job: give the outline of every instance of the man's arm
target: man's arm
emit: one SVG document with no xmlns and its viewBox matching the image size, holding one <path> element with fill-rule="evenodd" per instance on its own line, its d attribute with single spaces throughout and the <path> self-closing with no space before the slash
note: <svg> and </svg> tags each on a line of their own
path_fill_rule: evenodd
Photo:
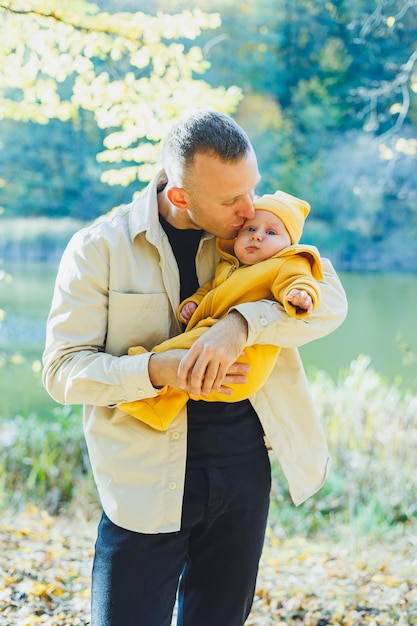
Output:
<svg viewBox="0 0 417 626">
<path fill-rule="evenodd" d="M 347 315 L 347 302 L 344 290 L 330 261 L 322 258 L 324 279 L 320 284 L 322 297 L 320 306 L 309 316 L 301 319 L 288 316 L 281 304 L 266 299 L 255 303 L 244 303 L 233 308 L 226 317 L 218 322 L 199 338 L 180 362 L 178 376 L 180 386 L 196 395 L 218 389 L 226 383 L 225 376 L 243 351 L 246 345 L 269 344 L 284 347 L 297 347 L 316 339 L 326 336 L 339 327 Z"/>
<path fill-rule="evenodd" d="M 246 319 L 239 313 L 233 310 L 224 319 L 220 320 L 206 331 L 200 338 L 196 340 L 191 348 L 181 360 L 178 369 L 178 383 L 181 388 L 197 396 L 209 394 L 212 390 L 230 395 L 231 391 L 224 386 L 230 384 L 242 384 L 246 382 L 245 374 L 250 370 L 246 364 L 236 362 L 241 355 L 247 342 L 248 329 Z"/>
<path fill-rule="evenodd" d="M 50 312 L 47 323 L 45 349 L 43 355 L 43 383 L 50 395 L 60 404 L 88 404 L 100 406 L 112 406 L 119 403 L 158 395 L 149 378 L 148 363 L 151 353 L 130 356 L 126 355 L 118 356 L 104 352 L 108 333 L 109 289 L 109 261 L 104 252 L 89 241 L 89 234 L 80 232 L 73 237 L 63 255 L 59 268 Z M 137 312 L 128 308 L 123 313 L 122 323 L 129 328 L 133 316 L 137 318 Z"/>
<path fill-rule="evenodd" d="M 324 278 L 320 283 L 321 297 L 320 305 L 310 316 L 300 319 L 288 316 L 281 305 L 275 302 L 266 300 L 255 303 L 245 303 L 237 306 L 232 309 L 238 311 L 248 321 L 248 336 L 247 345 L 262 344 L 270 344 L 288 348 L 299 347 L 311 341 L 326 336 L 335 330 L 342 324 L 346 317 L 348 309 L 346 295 L 339 279 L 329 259 L 321 259 L 323 268 Z"/>
</svg>

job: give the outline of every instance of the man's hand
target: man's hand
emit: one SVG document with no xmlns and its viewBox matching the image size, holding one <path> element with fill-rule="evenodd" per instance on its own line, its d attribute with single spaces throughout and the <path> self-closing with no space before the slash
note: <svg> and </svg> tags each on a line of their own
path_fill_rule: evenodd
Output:
<svg viewBox="0 0 417 626">
<path fill-rule="evenodd" d="M 206 395 L 213 391 L 219 392 L 231 395 L 231 390 L 227 388 L 227 384 L 244 384 L 247 380 L 245 374 L 249 373 L 249 366 L 245 364 L 236 362 L 243 353 L 247 338 L 248 330 L 246 321 L 237 311 L 233 311 L 208 329 L 193 345 L 181 359 L 178 369 L 178 383 L 180 388 L 196 396 Z"/>
<path fill-rule="evenodd" d="M 178 369 L 180 361 L 188 352 L 188 350 L 182 349 L 176 349 L 152 354 L 148 363 L 148 369 L 150 381 L 155 388 L 161 388 L 167 385 L 175 388 L 179 388 L 178 377 Z"/>
</svg>

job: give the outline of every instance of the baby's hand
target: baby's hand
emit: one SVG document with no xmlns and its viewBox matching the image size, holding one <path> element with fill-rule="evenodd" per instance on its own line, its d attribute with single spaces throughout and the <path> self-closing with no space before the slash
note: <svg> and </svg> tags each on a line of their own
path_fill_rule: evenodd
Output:
<svg viewBox="0 0 417 626">
<path fill-rule="evenodd" d="M 187 302 L 183 307 L 180 312 L 179 315 L 180 320 L 184 323 L 188 323 L 197 307 L 196 303 L 192 302 Z"/>
<path fill-rule="evenodd" d="M 313 309 L 313 304 L 311 296 L 304 290 L 292 289 L 289 293 L 286 298 L 291 304 L 297 308 L 310 314 Z"/>
</svg>

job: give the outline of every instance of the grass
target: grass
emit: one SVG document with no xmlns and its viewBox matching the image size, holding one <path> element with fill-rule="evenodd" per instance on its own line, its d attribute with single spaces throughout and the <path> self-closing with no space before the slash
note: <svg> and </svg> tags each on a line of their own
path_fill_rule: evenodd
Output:
<svg viewBox="0 0 417 626">
<path fill-rule="evenodd" d="M 79 499 L 87 506 L 96 501 L 95 489 L 91 475 L 87 451 L 82 432 L 80 407 L 63 407 L 55 411 L 55 421 L 44 421 L 33 415 L 27 417 L 17 416 L 15 420 L 3 422 L 0 434 L 0 445 L 3 449 L 0 468 L 0 485 L 3 506 L 17 510 L 27 503 L 34 503 L 55 514 L 65 511 Z"/>
<path fill-rule="evenodd" d="M 274 488 L 271 517 L 285 529 L 308 534 L 324 531 L 331 532 L 332 524 L 344 524 L 351 534 L 352 540 L 370 532 L 381 534 L 394 530 L 400 533 L 417 521 L 417 476 L 414 465 L 415 451 L 417 444 L 417 396 L 394 384 L 390 384 L 370 367 L 370 359 L 360 356 L 336 382 L 325 373 L 319 372 L 310 383 L 315 403 L 324 423 L 332 459 L 332 466 L 329 479 L 321 491 L 300 507 L 300 515 L 294 516 L 294 512 L 287 506 L 288 496 L 279 468 L 274 467 Z"/>
</svg>

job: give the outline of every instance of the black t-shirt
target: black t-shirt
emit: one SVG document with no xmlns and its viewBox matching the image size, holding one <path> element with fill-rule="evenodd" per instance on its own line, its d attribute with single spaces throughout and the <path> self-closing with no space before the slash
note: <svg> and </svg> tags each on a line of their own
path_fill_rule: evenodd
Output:
<svg viewBox="0 0 417 626">
<path fill-rule="evenodd" d="M 192 295 L 199 287 L 196 270 L 195 259 L 202 234 L 202 230 L 188 229 L 181 230 L 175 228 L 170 224 L 160 215 L 160 222 L 169 240 L 178 265 L 180 277 L 180 300 L 182 301 Z"/>
<path fill-rule="evenodd" d="M 263 430 L 256 413 L 249 400 L 234 403 L 226 402 L 210 402 L 189 400 L 187 405 L 188 415 L 188 431 L 187 462 L 188 466 L 229 465 L 234 464 L 243 458 L 247 460 L 249 455 L 257 453 L 260 449 L 264 449 Z M 196 271 L 195 260 L 202 233 L 202 231 L 191 229 L 181 230 L 173 227 L 160 215 L 160 222 L 169 239 L 180 272 L 180 296 L 182 300 L 192 295 L 199 286 Z"/>
</svg>

